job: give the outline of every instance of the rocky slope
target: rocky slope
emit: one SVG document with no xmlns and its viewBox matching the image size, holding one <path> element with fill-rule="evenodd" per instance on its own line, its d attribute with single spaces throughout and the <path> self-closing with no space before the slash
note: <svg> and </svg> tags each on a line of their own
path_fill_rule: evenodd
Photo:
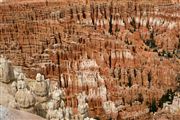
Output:
<svg viewBox="0 0 180 120">
<path fill-rule="evenodd" d="M 44 119 L 38 116 L 28 113 L 21 111 L 20 111 L 13 109 L 9 109 L 2 106 L 0 106 L 0 115 L 1 113 L 0 118 L 2 120 L 44 120 Z"/>
<path fill-rule="evenodd" d="M 180 20 L 180 9 L 179 4 L 172 4 L 179 2 L 170 0 L 162 1 L 138 1 L 134 2 L 96 0 L 94 2 L 87 0 L 86 1 L 74 0 L 73 5 L 71 0 L 67 1 L 60 0 L 48 2 L 43 1 L 19 2 L 15 3 L 11 2 L 0 4 L 0 35 L 0 53 L 7 57 L 11 60 L 13 65 L 22 66 L 23 70 L 28 78 L 34 79 L 37 73 L 42 74 L 51 81 L 57 81 L 60 88 L 65 91 L 65 106 L 72 108 L 75 113 L 79 113 L 83 112 L 85 116 L 87 112 L 89 117 L 104 119 L 143 119 L 146 115 L 150 118 L 152 117 L 150 108 L 155 100 L 157 108 L 164 94 L 169 90 L 176 91 L 178 87 L 178 79 L 180 68 L 180 35 L 179 30 Z M 44 89 L 38 90 L 39 86 L 35 90 L 36 98 L 46 94 L 46 86 L 43 82 Z M 37 82 L 36 86 L 42 85 Z M 77 94 L 81 96 L 78 100 Z"/>
</svg>

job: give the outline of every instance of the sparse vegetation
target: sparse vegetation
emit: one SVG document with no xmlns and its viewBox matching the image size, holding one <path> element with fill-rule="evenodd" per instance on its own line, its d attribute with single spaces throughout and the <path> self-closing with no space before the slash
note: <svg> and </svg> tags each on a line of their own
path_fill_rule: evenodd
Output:
<svg viewBox="0 0 180 120">
<path fill-rule="evenodd" d="M 132 85 L 132 77 L 130 76 L 128 76 L 128 86 L 131 87 Z"/>
<path fill-rule="evenodd" d="M 158 110 L 156 102 L 155 98 L 154 100 L 153 98 L 152 102 L 149 107 L 149 111 L 154 113 Z"/>
<path fill-rule="evenodd" d="M 132 17 L 132 21 L 130 23 L 132 26 L 133 27 L 133 31 L 131 29 L 131 32 L 134 32 L 136 31 L 136 24 L 135 19 L 136 18 Z"/>
<path fill-rule="evenodd" d="M 166 93 L 163 95 L 159 101 L 159 105 L 158 105 L 161 109 L 163 107 L 163 103 L 168 102 L 172 103 L 172 101 L 174 97 L 174 91 L 173 93 L 172 89 L 168 89 Z"/>
</svg>

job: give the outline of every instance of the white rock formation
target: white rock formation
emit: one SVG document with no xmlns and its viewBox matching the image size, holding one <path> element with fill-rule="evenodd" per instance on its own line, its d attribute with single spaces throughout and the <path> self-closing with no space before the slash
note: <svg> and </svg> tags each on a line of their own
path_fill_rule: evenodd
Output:
<svg viewBox="0 0 180 120">
<path fill-rule="evenodd" d="M 93 68 L 98 68 L 98 66 L 95 60 L 87 59 L 86 59 L 82 61 L 79 66 L 81 70 L 82 69 L 86 69 Z"/>
<path fill-rule="evenodd" d="M 170 108 L 170 112 L 174 114 L 174 113 L 178 113 L 180 110 L 179 104 L 178 106 L 179 102 L 178 104 L 176 103 L 177 104 L 174 103 Z M 178 105 L 177 107 L 176 104 Z"/>
<path fill-rule="evenodd" d="M 94 89 L 90 89 L 88 95 L 88 99 L 96 98 L 97 97 L 96 92 L 96 90 Z"/>
<path fill-rule="evenodd" d="M 85 120 L 97 120 L 93 118 L 86 117 L 86 118 L 83 119 Z"/>
<path fill-rule="evenodd" d="M 87 117 L 88 115 L 88 104 L 86 103 L 87 95 L 86 96 L 85 92 L 81 93 L 79 93 L 77 97 L 78 101 L 78 109 L 79 115 L 78 113 L 79 119 L 83 119 Z"/>
<path fill-rule="evenodd" d="M 30 112 L 34 112 L 35 99 L 33 95 L 26 87 L 26 86 L 25 82 L 21 80 L 22 81 L 19 81 L 17 82 L 17 86 L 18 90 L 15 95 L 15 99 L 18 106 L 17 107 L 22 110 L 24 110 Z"/>
<path fill-rule="evenodd" d="M 123 20 L 121 20 L 123 19 L 119 20 L 119 25 L 121 26 L 125 26 L 125 24 Z"/>
<path fill-rule="evenodd" d="M 36 75 L 36 82 L 35 82 L 33 87 L 33 91 L 35 95 L 37 102 L 43 102 L 47 101 L 48 97 L 49 87 L 48 83 L 44 78 L 44 76 L 39 73 Z"/>
<path fill-rule="evenodd" d="M 103 102 L 105 102 L 107 99 L 107 89 L 105 85 L 101 85 L 98 89 L 99 91 L 99 95 Z"/>
<path fill-rule="evenodd" d="M 60 89 L 56 86 L 54 91 L 52 93 L 52 98 L 48 103 L 47 105 L 48 107 L 46 118 L 49 120 L 70 120 L 72 116 L 72 109 L 70 107 L 66 107 L 65 105 L 64 98 L 65 94 L 63 89 Z"/>
<path fill-rule="evenodd" d="M 134 57 L 130 51 L 124 51 L 123 54 L 124 57 L 128 59 L 134 59 Z"/>
<path fill-rule="evenodd" d="M 23 73 L 19 73 L 19 76 L 17 77 L 17 81 L 13 81 L 13 83 L 11 85 L 11 90 L 14 95 L 18 90 L 18 89 L 22 89 L 20 88 L 25 87 L 26 89 L 26 83 L 25 82 L 26 78 L 24 74 Z"/>
<path fill-rule="evenodd" d="M 0 58 L 0 82 L 8 83 L 13 80 L 14 80 L 14 72 L 10 61 L 9 61 L 5 58 L 2 56 Z"/>
<path fill-rule="evenodd" d="M 78 78 L 78 85 L 82 87 L 82 86 L 87 85 L 93 87 L 97 87 L 97 83 L 96 72 L 88 71 L 81 71 L 80 73 L 79 71 Z"/>
<path fill-rule="evenodd" d="M 118 112 L 118 111 L 114 103 L 115 102 L 109 101 L 103 103 L 103 108 L 107 114 L 115 113 L 116 115 Z"/>
<path fill-rule="evenodd" d="M 14 97 L 11 93 L 11 89 L 8 87 L 10 86 L 4 83 L 1 83 L 0 81 L 0 105 L 9 106 L 10 102 L 14 101 Z"/>
<path fill-rule="evenodd" d="M 176 96 L 175 95 L 172 103 L 173 104 L 168 104 L 168 102 L 163 104 L 163 109 L 172 113 L 175 114 L 179 112 L 180 112 L 180 97 Z"/>
</svg>

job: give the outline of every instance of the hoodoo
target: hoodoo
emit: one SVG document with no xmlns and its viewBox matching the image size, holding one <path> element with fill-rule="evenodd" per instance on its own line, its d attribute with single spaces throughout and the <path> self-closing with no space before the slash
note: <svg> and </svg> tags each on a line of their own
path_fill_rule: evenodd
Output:
<svg viewBox="0 0 180 120">
<path fill-rule="evenodd" d="M 4 0 L 0 0 L 0 6 L 0 94 L 0 100 L 3 110 L 16 111 L 23 117 L 22 112 L 26 115 L 29 111 L 28 118 L 31 119 L 38 116 L 43 119 L 52 120 L 131 120 L 157 120 L 161 119 L 180 120 L 180 18 L 180 0 Z M 18 118 L 15 114 L 9 118 Z"/>
</svg>

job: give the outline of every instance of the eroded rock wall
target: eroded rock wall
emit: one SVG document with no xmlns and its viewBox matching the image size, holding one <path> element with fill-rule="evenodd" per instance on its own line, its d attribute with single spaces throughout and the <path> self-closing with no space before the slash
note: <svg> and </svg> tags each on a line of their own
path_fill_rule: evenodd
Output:
<svg viewBox="0 0 180 120">
<path fill-rule="evenodd" d="M 65 89 L 66 94 L 67 106 L 78 109 L 78 101 L 74 94 L 85 92 L 88 97 L 87 101 L 89 116 L 94 117 L 99 117 L 102 119 L 107 119 L 111 116 L 113 118 L 120 118 L 127 119 L 133 117 L 137 113 L 135 117 L 148 115 L 148 107 L 154 99 L 158 101 L 167 89 L 175 89 L 177 84 L 176 77 L 180 70 L 179 61 L 180 56 L 179 11 L 178 5 L 172 4 L 164 5 L 160 4 L 149 4 L 134 2 L 120 2 L 101 1 L 91 2 L 89 1 L 71 4 L 66 4 L 69 2 L 56 1 L 58 2 L 34 2 L 26 4 L 0 4 L 0 11 L 3 11 L 0 16 L 0 53 L 6 56 L 12 61 L 14 65 L 18 65 L 22 66 L 28 77 L 33 78 L 39 72 L 43 74 L 51 80 L 59 81 L 60 87 Z M 113 108 L 108 116 L 105 115 L 106 111 L 103 107 L 104 104 Z"/>
</svg>

